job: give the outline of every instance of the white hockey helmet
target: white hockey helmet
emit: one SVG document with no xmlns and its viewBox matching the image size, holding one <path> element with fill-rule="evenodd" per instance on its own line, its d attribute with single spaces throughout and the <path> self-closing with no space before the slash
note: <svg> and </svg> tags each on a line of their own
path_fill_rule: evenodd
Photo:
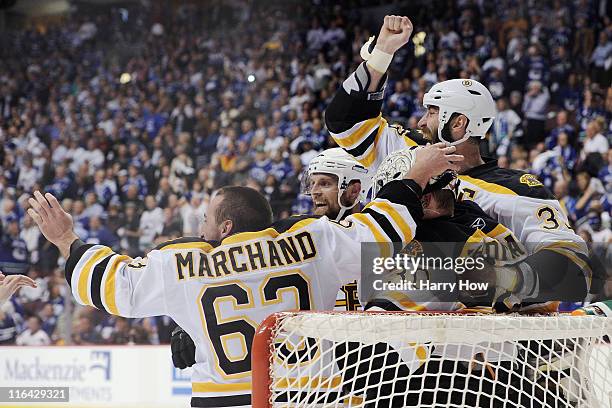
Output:
<svg viewBox="0 0 612 408">
<path fill-rule="evenodd" d="M 372 179 L 372 197 L 376 197 L 378 193 L 385 185 L 391 181 L 404 179 L 415 163 L 416 157 L 416 150 L 424 147 L 422 146 L 412 146 L 399 151 L 394 152 L 387 156 L 380 165 Z M 435 190 L 448 189 L 456 193 L 458 182 L 457 173 L 449 170 L 441 174 L 430 179 L 428 184 L 423 191 L 424 195 Z"/>
<path fill-rule="evenodd" d="M 469 79 L 452 79 L 435 84 L 423 97 L 423 104 L 426 108 L 430 106 L 435 106 L 439 108 L 439 116 L 438 137 L 440 141 L 444 141 L 455 145 L 463 142 L 470 137 L 484 138 L 490 128 L 497 113 L 495 102 L 490 92 L 484 85 L 477 81 Z M 464 137 L 456 141 L 443 139 L 442 131 L 454 112 L 465 115 L 469 120 Z"/>
<path fill-rule="evenodd" d="M 337 176 L 338 180 L 338 203 L 341 209 L 335 221 L 340 221 L 347 212 L 360 202 L 365 202 L 371 183 L 371 177 L 367 168 L 362 165 L 348 153 L 341 148 L 330 148 L 322 152 L 317 156 L 311 160 L 302 179 L 302 193 L 310 195 L 310 179 L 313 174 L 331 174 Z M 361 191 L 356 201 L 348 206 L 343 205 L 341 198 L 349 183 L 357 179 L 361 184 Z"/>
</svg>

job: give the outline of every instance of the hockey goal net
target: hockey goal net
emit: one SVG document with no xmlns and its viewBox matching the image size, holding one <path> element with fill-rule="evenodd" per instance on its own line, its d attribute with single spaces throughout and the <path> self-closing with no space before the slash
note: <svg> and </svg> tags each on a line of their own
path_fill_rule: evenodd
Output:
<svg viewBox="0 0 612 408">
<path fill-rule="evenodd" d="M 612 319 L 596 316 L 548 315 L 533 316 L 450 313 L 371 312 L 285 312 L 270 316 L 260 327 L 253 343 L 253 407 L 531 407 L 567 407 L 612 408 L 612 347 L 609 343 L 612 332 Z"/>
</svg>

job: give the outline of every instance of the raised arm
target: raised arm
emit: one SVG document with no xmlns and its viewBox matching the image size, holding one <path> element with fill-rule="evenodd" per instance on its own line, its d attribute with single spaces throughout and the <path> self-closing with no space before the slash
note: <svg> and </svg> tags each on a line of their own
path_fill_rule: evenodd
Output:
<svg viewBox="0 0 612 408">
<path fill-rule="evenodd" d="M 390 153 L 407 147 L 428 142 L 423 134 L 416 130 L 405 130 L 400 126 L 394 125 L 390 126 L 382 116 L 381 111 L 386 81 L 386 71 L 395 51 L 407 43 L 412 32 L 412 24 L 407 17 L 387 16 L 371 53 L 364 49 L 363 56 L 367 58 L 367 62 L 362 63 L 343 83 L 336 93 L 325 113 L 326 125 L 337 144 L 359 161 L 364 166 L 375 170 L 383 159 Z"/>
<path fill-rule="evenodd" d="M 37 224 L 45 238 L 58 247 L 62 255 L 66 260 L 66 279 L 77 302 L 83 305 L 89 305 L 112 314 L 127 317 L 147 317 L 168 314 L 166 299 L 173 294 L 166 290 L 164 282 L 161 251 L 151 251 L 146 258 L 132 258 L 114 252 L 107 246 L 86 244 L 80 240 L 73 230 L 73 221 L 71 216 L 65 212 L 55 197 L 49 193 L 43 195 L 37 191 L 29 201 L 32 207 L 28 212 Z"/>
<path fill-rule="evenodd" d="M 386 72 L 395 52 L 408 43 L 413 30 L 413 25 L 409 18 L 404 16 L 399 16 L 389 15 L 384 17 L 384 21 L 378 36 L 376 39 L 376 44 L 366 64 L 367 69 L 371 77 L 370 84 L 368 88 L 368 92 L 376 92 L 379 88 L 381 80 L 385 76 Z"/>
</svg>

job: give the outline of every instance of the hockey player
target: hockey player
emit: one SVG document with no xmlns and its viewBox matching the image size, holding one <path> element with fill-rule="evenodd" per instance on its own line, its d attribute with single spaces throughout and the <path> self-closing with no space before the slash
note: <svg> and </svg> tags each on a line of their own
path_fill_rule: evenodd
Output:
<svg viewBox="0 0 612 408">
<path fill-rule="evenodd" d="M 489 91 L 477 81 L 466 79 L 455 79 L 435 84 L 422 100 L 428 111 L 419 122 L 420 131 L 404 131 L 401 127 L 388 125 L 380 113 L 386 80 L 386 72 L 395 52 L 407 43 L 414 28 L 408 17 L 386 16 L 374 48 L 369 44 L 362 49 L 362 55 L 366 60 L 345 81 L 334 97 L 325 114 L 327 126 L 337 143 L 365 166 L 374 171 L 389 153 L 415 145 L 419 142 L 413 135 L 417 134 L 419 139 L 441 140 L 454 145 L 467 159 L 460 164 L 460 199 L 474 201 L 490 216 L 511 229 L 525 246 L 530 256 L 521 265 L 523 282 L 527 285 L 523 305 L 536 304 L 539 311 L 556 311 L 557 302 L 541 303 L 551 300 L 583 300 L 591 284 L 592 271 L 587 259 L 588 250 L 584 241 L 571 229 L 558 201 L 533 175 L 519 171 L 499 168 L 496 161 L 482 158 L 479 151 L 479 140 L 484 138 L 495 117 L 495 105 Z"/>
<path fill-rule="evenodd" d="M 314 205 L 314 215 L 320 217 L 325 216 L 331 220 L 338 222 L 343 220 L 351 214 L 358 213 L 361 209 L 360 204 L 365 202 L 371 182 L 369 171 L 341 148 L 332 148 L 324 151 L 311 160 L 302 180 L 302 193 L 310 195 Z M 195 345 L 192 339 L 178 326 L 172 333 L 171 342 L 172 357 L 174 366 L 180 369 L 184 369 L 195 364 Z M 345 311 L 359 310 L 360 306 L 358 299 L 356 281 L 342 286 L 338 292 L 334 310 Z"/>
<path fill-rule="evenodd" d="M 192 379 L 192 407 L 250 406 L 250 347 L 258 324 L 271 313 L 291 309 L 328 310 L 333 307 L 338 287 L 359 278 L 360 266 L 360 242 L 390 242 L 397 238 L 404 244 L 412 240 L 416 226 L 410 213 L 418 201 L 414 196 L 415 185 L 424 186 L 430 178 L 448 168 L 456 168 L 461 156 L 452 154 L 455 148 L 436 144 L 420 150 L 417 164 L 407 180 L 393 181 L 383 188 L 373 202 L 380 205 L 379 209 L 368 209 L 348 217 L 341 224 L 324 218 L 296 217 L 271 225 L 271 210 L 265 198 L 254 190 L 242 187 L 227 187 L 220 190 L 208 206 L 201 239 L 181 239 L 163 243 L 144 258 L 133 259 L 114 253 L 108 246 L 84 244 L 73 231 L 72 217 L 64 211 L 53 195 L 36 192 L 29 202 L 32 207 L 28 211 L 46 238 L 58 247 L 66 261 L 66 279 L 77 301 L 120 316 L 129 317 L 170 316 L 193 338 L 198 346 Z"/>
<path fill-rule="evenodd" d="M 302 181 L 302 193 L 311 196 L 314 207 L 313 213 L 317 216 L 325 216 L 332 220 L 341 221 L 351 214 L 359 212 L 361 208 L 360 203 L 365 203 L 371 182 L 371 175 L 369 171 L 341 148 L 331 148 L 322 152 L 310 161 Z M 355 311 L 360 308 L 357 296 L 357 283 L 353 282 L 343 286 L 338 293 L 335 310 Z"/>
</svg>

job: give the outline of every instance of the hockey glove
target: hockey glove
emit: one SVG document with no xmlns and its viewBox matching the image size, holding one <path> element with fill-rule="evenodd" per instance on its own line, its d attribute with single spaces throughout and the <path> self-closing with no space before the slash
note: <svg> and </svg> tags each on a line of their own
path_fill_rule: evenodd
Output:
<svg viewBox="0 0 612 408">
<path fill-rule="evenodd" d="M 191 338 L 181 327 L 177 326 L 173 331 L 171 337 L 171 347 L 173 364 L 176 368 L 183 369 L 190 367 L 195 363 L 195 344 Z"/>
<path fill-rule="evenodd" d="M 515 307 L 519 306 L 523 300 L 534 296 L 538 290 L 538 279 L 532 268 L 525 262 L 520 262 L 513 265 L 496 267 L 496 290 L 494 302 L 494 307 L 496 311 L 503 312 L 511 310 Z"/>
</svg>

